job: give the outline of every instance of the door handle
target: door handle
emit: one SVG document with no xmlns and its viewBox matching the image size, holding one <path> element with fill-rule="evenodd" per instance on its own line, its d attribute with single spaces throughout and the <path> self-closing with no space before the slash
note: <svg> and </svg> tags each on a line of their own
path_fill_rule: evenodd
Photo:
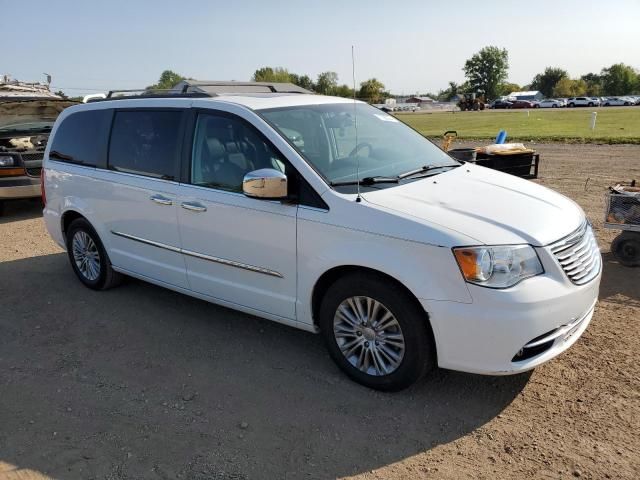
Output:
<svg viewBox="0 0 640 480">
<path fill-rule="evenodd" d="M 157 204 L 164 205 L 172 205 L 173 203 L 172 199 L 169 198 L 162 195 L 154 195 L 150 197 L 150 200 Z"/>
<path fill-rule="evenodd" d="M 181 205 L 182 208 L 192 211 L 197 212 L 204 212 L 207 210 L 206 206 L 196 202 L 183 202 Z"/>
</svg>

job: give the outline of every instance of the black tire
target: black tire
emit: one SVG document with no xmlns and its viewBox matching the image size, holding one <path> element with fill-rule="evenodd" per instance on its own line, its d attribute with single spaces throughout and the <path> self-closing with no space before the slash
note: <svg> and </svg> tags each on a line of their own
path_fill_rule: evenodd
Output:
<svg viewBox="0 0 640 480">
<path fill-rule="evenodd" d="M 71 223 L 67 229 L 66 236 L 67 251 L 70 263 L 79 280 L 86 286 L 94 290 L 104 290 L 115 287 L 122 282 L 123 276 L 119 273 L 113 270 L 112 266 L 105 249 L 97 233 L 86 219 L 82 218 L 78 218 Z M 99 272 L 96 278 L 90 278 L 82 272 L 75 259 L 73 243 L 74 237 L 80 232 L 86 234 L 91 240 L 95 246 L 96 253 L 99 259 Z"/>
<path fill-rule="evenodd" d="M 568 106 L 572 108 L 576 106 L 575 105 L 574 103 L 569 103 Z"/>
<path fill-rule="evenodd" d="M 427 316 L 421 306 L 398 285 L 381 276 L 364 273 L 354 273 L 341 278 L 331 285 L 323 297 L 319 312 L 319 325 L 330 355 L 342 371 L 355 381 L 370 388 L 385 391 L 397 391 L 405 388 L 414 383 L 435 366 L 436 353 L 435 344 Z M 404 343 L 404 353 L 400 362 L 391 373 L 378 375 L 366 373 L 350 363 L 340 349 L 334 331 L 334 319 L 338 308 L 343 302 L 352 297 L 367 297 L 381 303 L 397 320 Z M 367 324 L 359 324 L 366 331 Z M 363 342 L 367 335 L 361 337 Z M 370 326 L 375 326 L 375 320 Z M 369 327 L 369 333 L 374 329 Z M 369 358 L 373 359 L 373 353 Z M 369 368 L 375 368 L 371 364 Z"/>
<path fill-rule="evenodd" d="M 5 203 L 4 201 L 0 201 L 0 217 L 2 217 L 4 213 Z"/>
<path fill-rule="evenodd" d="M 557 108 L 557 105 L 554 104 L 553 103 L 551 108 Z"/>
<path fill-rule="evenodd" d="M 593 107 L 594 104 L 591 102 L 589 102 L 588 105 L 588 107 Z"/>
<path fill-rule="evenodd" d="M 623 265 L 629 267 L 636 267 L 640 266 L 640 233 L 628 231 L 624 231 L 614 239 L 611 245 L 611 250 L 615 258 Z"/>
</svg>

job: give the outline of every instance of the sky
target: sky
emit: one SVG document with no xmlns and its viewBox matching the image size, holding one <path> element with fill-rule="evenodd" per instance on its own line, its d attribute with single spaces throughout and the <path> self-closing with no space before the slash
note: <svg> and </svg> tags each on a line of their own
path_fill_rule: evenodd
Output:
<svg viewBox="0 0 640 480">
<path fill-rule="evenodd" d="M 0 73 L 25 81 L 44 81 L 44 72 L 52 74 L 52 88 L 74 96 L 114 89 L 141 88 L 154 83 L 165 68 L 199 80 L 249 80 L 255 70 L 263 66 L 280 66 L 315 79 L 321 71 L 337 71 L 340 83 L 352 84 L 351 45 L 355 48 L 356 83 L 375 76 L 394 94 L 432 93 L 447 87 L 447 81 L 464 82 L 463 62 L 484 46 L 493 45 L 509 50 L 509 81 L 523 85 L 548 66 L 561 67 L 576 77 L 622 61 L 640 70 L 640 0 L 539 0 L 535 2 L 492 1 L 372 0 L 272 0 L 268 1 L 246 0 L 153 0 L 81 0 L 31 1 L 0 0 L 3 42 L 0 51 Z"/>
</svg>

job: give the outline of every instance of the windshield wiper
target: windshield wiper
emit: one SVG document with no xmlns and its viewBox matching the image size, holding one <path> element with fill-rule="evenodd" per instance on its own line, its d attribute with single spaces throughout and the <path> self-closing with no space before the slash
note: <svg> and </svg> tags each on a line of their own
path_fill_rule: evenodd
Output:
<svg viewBox="0 0 640 480">
<path fill-rule="evenodd" d="M 423 174 L 432 170 L 436 170 L 444 168 L 452 168 L 459 167 L 461 164 L 449 164 L 451 165 L 429 166 L 425 166 L 406 172 L 394 177 L 379 176 L 367 177 L 362 178 L 359 183 L 365 186 L 381 183 L 399 183 L 400 180 L 418 175 Z M 358 181 L 346 181 L 342 182 L 331 182 L 330 186 L 338 186 L 357 185 Z"/>
<path fill-rule="evenodd" d="M 381 183 L 398 183 L 399 181 L 398 177 L 373 176 L 374 177 L 365 177 L 360 180 L 360 182 L 355 181 L 333 182 L 330 183 L 331 186 L 341 186 L 356 185 L 359 183 L 366 186 Z"/>
<path fill-rule="evenodd" d="M 460 164 L 452 164 L 448 165 L 441 165 L 437 166 L 433 165 L 429 166 L 426 165 L 417 169 L 412 170 L 398 175 L 397 179 L 403 179 L 412 177 L 421 174 L 434 170 L 445 168 L 455 168 L 460 166 Z"/>
</svg>

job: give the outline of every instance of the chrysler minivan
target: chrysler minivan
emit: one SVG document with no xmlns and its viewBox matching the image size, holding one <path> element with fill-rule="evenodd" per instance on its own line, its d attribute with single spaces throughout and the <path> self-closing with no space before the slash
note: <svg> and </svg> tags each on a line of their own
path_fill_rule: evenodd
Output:
<svg viewBox="0 0 640 480">
<path fill-rule="evenodd" d="M 125 96 L 67 108 L 56 121 L 45 154 L 43 176 L 46 226 L 53 239 L 66 250 L 75 275 L 89 288 L 101 290 L 115 286 L 127 275 L 192 296 L 322 335 L 333 360 L 352 379 L 374 389 L 396 390 L 409 386 L 434 366 L 496 376 L 531 370 L 569 348 L 588 327 L 597 301 L 602 259 L 589 222 L 579 205 L 556 192 L 514 176 L 454 160 L 433 143 L 392 116 L 362 102 L 301 92 L 286 85 L 218 84 L 212 93 Z"/>
</svg>

